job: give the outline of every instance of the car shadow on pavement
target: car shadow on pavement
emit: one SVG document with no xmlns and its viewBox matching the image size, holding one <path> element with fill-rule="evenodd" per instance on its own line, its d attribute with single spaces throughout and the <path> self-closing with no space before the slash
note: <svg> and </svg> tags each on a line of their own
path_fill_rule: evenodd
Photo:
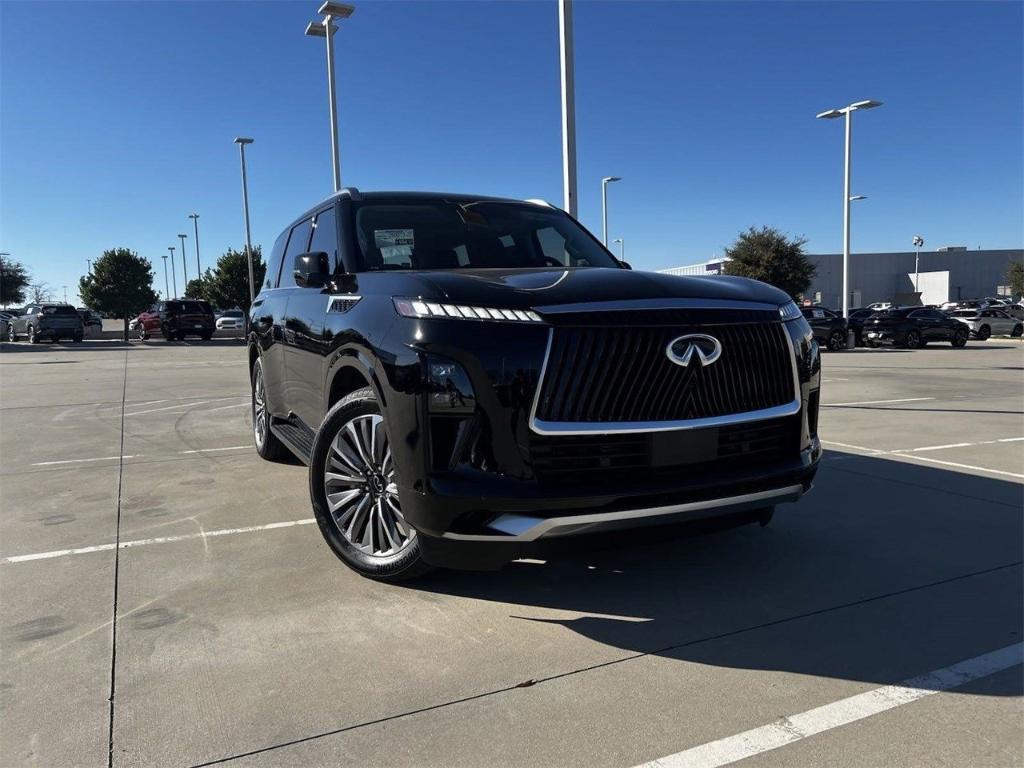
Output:
<svg viewBox="0 0 1024 768">
<path fill-rule="evenodd" d="M 752 525 L 695 536 L 648 528 L 648 541 L 540 562 L 517 562 L 496 573 L 441 572 L 415 586 L 429 591 L 508 604 L 511 618 L 557 626 L 588 639 L 636 655 L 652 655 L 718 667 L 776 671 L 886 685 L 1020 642 L 1023 618 L 1021 581 L 1022 543 L 1021 488 L 1020 484 L 851 453 L 830 452 L 817 478 L 815 491 L 796 505 L 781 506 L 767 528 Z M 1020 696 L 1023 692 L 1019 675 L 1014 684 L 986 691 L 987 695 Z"/>
</svg>

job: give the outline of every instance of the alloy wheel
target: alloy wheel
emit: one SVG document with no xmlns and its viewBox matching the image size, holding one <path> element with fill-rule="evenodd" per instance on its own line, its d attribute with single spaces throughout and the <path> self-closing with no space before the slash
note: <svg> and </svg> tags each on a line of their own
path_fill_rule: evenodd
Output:
<svg viewBox="0 0 1024 768">
<path fill-rule="evenodd" d="M 265 399 L 265 394 L 262 370 L 262 366 L 257 364 L 254 371 L 252 417 L 254 436 L 258 448 L 262 448 L 266 440 L 268 431 L 268 417 Z"/>
<path fill-rule="evenodd" d="M 401 510 L 393 460 L 382 416 L 378 414 L 363 414 L 355 417 L 343 424 L 331 442 L 324 468 L 324 487 L 328 510 L 339 531 L 349 544 L 370 557 L 390 557 L 405 549 L 414 540 L 415 532 L 406 522 Z"/>
</svg>

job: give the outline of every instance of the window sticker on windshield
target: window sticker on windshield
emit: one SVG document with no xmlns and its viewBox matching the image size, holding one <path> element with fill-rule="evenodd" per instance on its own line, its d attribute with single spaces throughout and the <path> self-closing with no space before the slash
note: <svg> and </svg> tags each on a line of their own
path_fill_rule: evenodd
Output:
<svg viewBox="0 0 1024 768">
<path fill-rule="evenodd" d="M 414 229 L 383 229 L 374 231 L 375 243 L 378 248 L 382 248 L 396 246 L 414 246 Z"/>
</svg>

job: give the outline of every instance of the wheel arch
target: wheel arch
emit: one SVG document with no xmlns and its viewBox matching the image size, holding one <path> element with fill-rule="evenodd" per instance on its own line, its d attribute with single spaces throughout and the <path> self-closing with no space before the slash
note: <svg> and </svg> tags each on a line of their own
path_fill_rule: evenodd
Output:
<svg viewBox="0 0 1024 768">
<path fill-rule="evenodd" d="M 351 349 L 342 352 L 336 359 L 328 373 L 327 387 L 325 389 L 325 410 L 329 410 L 332 406 L 348 394 L 367 387 L 371 388 L 382 408 L 387 404 L 376 369 L 375 360 L 368 356 L 366 351 Z"/>
</svg>

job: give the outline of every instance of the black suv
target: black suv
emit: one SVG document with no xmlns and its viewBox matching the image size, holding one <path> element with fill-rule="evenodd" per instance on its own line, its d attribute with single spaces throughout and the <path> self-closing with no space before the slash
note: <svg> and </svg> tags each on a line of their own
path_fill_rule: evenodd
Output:
<svg viewBox="0 0 1024 768">
<path fill-rule="evenodd" d="M 840 314 L 831 310 L 820 307 L 801 307 L 801 312 L 810 325 L 814 336 L 818 343 L 824 345 L 831 351 L 838 351 L 846 348 L 849 327 L 845 318 Z"/>
<path fill-rule="evenodd" d="M 9 320 L 7 328 L 9 341 L 13 342 L 18 340 L 19 336 L 24 335 L 30 343 L 36 343 L 41 340 L 47 339 L 56 342 L 66 338 L 81 343 L 84 333 L 83 321 L 77 310 L 72 305 L 52 303 L 30 304 L 20 311 L 19 315 Z"/>
<path fill-rule="evenodd" d="M 275 460 L 290 452 L 308 465 L 312 504 L 321 532 L 334 552 L 355 571 L 377 579 L 398 580 L 420 575 L 432 565 L 490 569 L 517 558 L 543 555 L 555 541 L 582 534 L 712 517 L 766 522 L 775 504 L 796 500 L 810 488 L 821 451 L 817 430 L 820 366 L 810 327 L 787 294 L 759 282 L 733 277 L 682 277 L 629 271 L 571 216 L 542 202 L 424 193 L 364 193 L 347 188 L 299 217 L 275 241 L 264 283 L 250 310 L 249 358 L 255 443 L 260 456 Z"/>
<path fill-rule="evenodd" d="M 961 348 L 966 345 L 969 333 L 967 326 L 937 309 L 931 308 L 915 308 L 911 307 L 879 311 L 863 322 L 863 336 L 867 346 L 894 345 L 913 349 L 924 347 L 928 342 L 949 341 L 954 348 Z"/>
</svg>

